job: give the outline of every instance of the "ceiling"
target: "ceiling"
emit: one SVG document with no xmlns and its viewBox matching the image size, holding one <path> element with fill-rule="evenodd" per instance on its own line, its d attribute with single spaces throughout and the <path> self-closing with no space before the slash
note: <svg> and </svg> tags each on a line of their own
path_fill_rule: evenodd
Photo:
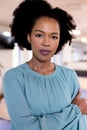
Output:
<svg viewBox="0 0 87 130">
<path fill-rule="evenodd" d="M 62 8 L 69 12 L 74 18 L 76 22 L 77 26 L 77 30 L 81 31 L 81 35 L 80 35 L 76 38 L 87 37 L 87 12 L 86 14 L 87 10 L 87 0 L 46 0 L 51 3 L 53 7 L 57 6 Z M 12 13 L 15 8 L 22 0 L 0 0 L 0 32 L 5 31 L 10 31 L 9 28 L 9 24 L 11 23 L 12 17 Z"/>
</svg>

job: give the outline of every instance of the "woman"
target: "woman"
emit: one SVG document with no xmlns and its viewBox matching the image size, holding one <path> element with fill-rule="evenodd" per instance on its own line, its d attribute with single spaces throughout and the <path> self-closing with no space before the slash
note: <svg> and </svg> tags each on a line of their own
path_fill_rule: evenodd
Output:
<svg viewBox="0 0 87 130">
<path fill-rule="evenodd" d="M 35 0 L 37 1 L 31 0 L 32 1 L 23 1 L 15 10 L 13 14 L 14 18 L 11 25 L 11 32 L 14 39 L 18 44 L 21 49 L 25 48 L 28 50 L 32 50 L 33 55 L 31 60 L 7 71 L 3 79 L 4 91 L 5 99 L 7 104 L 8 110 L 11 120 L 11 130 L 87 130 L 87 108 L 86 99 L 80 98 L 79 85 L 78 79 L 76 73 L 72 70 L 55 64 L 51 62 L 51 58 L 61 50 L 67 42 L 71 43 L 73 36 L 71 32 L 76 26 L 72 17 L 72 16 L 65 11 L 59 8 L 52 8 L 50 4 L 43 0 Z"/>
</svg>

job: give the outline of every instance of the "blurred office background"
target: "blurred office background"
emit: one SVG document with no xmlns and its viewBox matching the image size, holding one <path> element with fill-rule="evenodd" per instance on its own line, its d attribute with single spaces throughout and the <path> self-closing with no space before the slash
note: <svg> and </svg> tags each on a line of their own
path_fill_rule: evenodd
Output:
<svg viewBox="0 0 87 130">
<path fill-rule="evenodd" d="M 72 41 L 72 45 L 70 46 L 67 44 L 63 50 L 58 54 L 52 58 L 52 61 L 60 65 L 65 65 L 63 66 L 69 67 L 73 69 L 77 72 L 81 86 L 82 89 L 87 89 L 87 12 L 87 0 L 47 0 L 49 2 L 54 6 L 57 6 L 62 8 L 69 12 L 74 18 L 76 22 L 77 25 L 77 29 L 73 32 L 76 36 L 76 38 Z M 20 64 L 31 59 L 32 55 L 32 52 L 27 50 L 21 51 L 17 45 L 17 43 L 14 43 L 13 40 L 10 35 L 10 31 L 9 24 L 11 23 L 13 16 L 12 18 L 12 13 L 15 8 L 22 0 L 0 0 L 0 93 L 2 93 L 2 78 L 4 74 L 7 70 Z M 6 38 L 7 40 L 7 45 L 6 42 Z"/>
</svg>

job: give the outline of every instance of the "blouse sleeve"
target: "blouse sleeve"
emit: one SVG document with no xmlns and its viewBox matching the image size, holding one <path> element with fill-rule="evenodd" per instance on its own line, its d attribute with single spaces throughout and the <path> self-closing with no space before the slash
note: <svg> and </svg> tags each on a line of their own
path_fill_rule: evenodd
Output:
<svg viewBox="0 0 87 130">
<path fill-rule="evenodd" d="M 5 97 L 6 102 L 8 109 L 9 114 L 11 119 L 12 125 L 13 130 L 61 130 L 65 128 L 66 126 L 69 129 L 77 123 L 81 115 L 80 110 L 78 107 L 72 104 L 71 104 L 62 110 L 63 111 L 52 113 L 48 113 L 44 115 L 33 115 L 32 111 L 29 105 L 28 104 L 24 94 L 24 86 L 23 75 L 12 71 L 8 71 L 3 78 L 4 95 Z M 75 94 L 72 94 L 72 98 L 73 96 Z"/>
<path fill-rule="evenodd" d="M 79 82 L 78 77 L 75 71 L 71 71 L 73 72 L 71 76 L 70 81 L 71 93 L 71 99 L 73 100 L 77 94 L 80 88 L 80 86 Z"/>
<path fill-rule="evenodd" d="M 29 106 L 28 105 L 26 98 L 25 100 L 24 90 L 24 86 L 23 75 L 22 75 L 17 72 L 15 72 L 11 70 L 10 70 L 4 75 L 3 80 L 3 84 L 4 94 L 8 110 L 8 112 L 10 116 L 12 123 L 13 128 L 14 126 L 14 130 L 29 130 L 29 128 L 33 130 L 36 128 L 34 127 L 38 128 L 38 130 L 39 130 L 39 125 L 38 121 L 35 119 L 37 118 L 32 115 L 32 112 Z"/>
</svg>

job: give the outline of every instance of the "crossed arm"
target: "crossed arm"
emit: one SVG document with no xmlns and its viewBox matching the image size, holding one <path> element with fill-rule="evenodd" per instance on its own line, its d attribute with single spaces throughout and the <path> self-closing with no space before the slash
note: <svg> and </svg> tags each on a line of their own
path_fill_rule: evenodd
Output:
<svg viewBox="0 0 87 130">
<path fill-rule="evenodd" d="M 87 114 L 87 98 L 81 98 L 81 91 L 79 91 L 76 96 L 72 102 L 72 104 L 76 104 L 80 109 L 82 114 Z M 4 102 L 3 98 L 0 104 L 0 118 L 7 120 L 11 120 L 10 119 L 7 109 L 5 101 Z"/>
<path fill-rule="evenodd" d="M 79 107 L 82 114 L 87 114 L 87 98 L 82 98 L 81 96 L 81 92 L 80 89 L 76 96 L 72 102 L 72 104 L 75 104 Z"/>
</svg>

